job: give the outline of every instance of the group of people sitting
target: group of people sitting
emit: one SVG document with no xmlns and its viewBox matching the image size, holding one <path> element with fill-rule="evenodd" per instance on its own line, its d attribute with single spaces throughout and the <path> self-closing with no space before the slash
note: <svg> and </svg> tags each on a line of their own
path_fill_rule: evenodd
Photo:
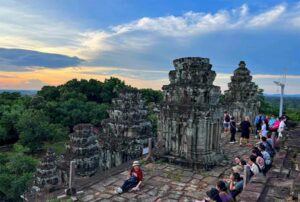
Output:
<svg viewBox="0 0 300 202">
<path fill-rule="evenodd" d="M 252 153 L 249 155 L 248 160 L 241 159 L 240 157 L 235 157 L 234 161 L 236 165 L 232 168 L 232 172 L 229 179 L 220 180 L 217 184 L 215 188 L 211 188 L 210 190 L 206 192 L 208 198 L 201 201 L 202 202 L 232 202 L 236 201 L 236 197 L 242 192 L 245 184 L 248 183 L 253 176 L 260 177 L 264 177 L 272 165 L 272 161 L 275 154 L 275 150 L 268 141 L 265 137 L 262 137 L 260 142 L 252 148 Z"/>
<path fill-rule="evenodd" d="M 260 141 L 256 143 L 256 145 L 251 145 L 252 148 L 251 153 L 247 159 L 247 161 L 237 156 L 234 160 L 235 166 L 232 167 L 232 172 L 229 179 L 225 179 L 218 182 L 215 188 L 213 188 L 206 192 L 208 197 L 200 202 L 231 202 L 235 201 L 237 196 L 241 193 L 243 189 L 245 184 L 249 182 L 253 176 L 260 177 L 264 177 L 271 167 L 273 159 L 279 147 L 275 142 L 278 138 L 282 137 L 282 133 L 286 125 L 285 123 L 287 119 L 286 117 L 281 117 L 274 121 L 273 118 L 269 119 L 268 120 L 268 116 L 262 117 L 264 116 L 260 115 L 262 120 L 261 128 L 258 128 L 257 133 L 260 137 Z M 244 121 L 241 123 L 242 127 L 241 131 L 243 134 L 243 125 L 250 130 L 251 125 L 248 118 L 247 116 Z M 230 125 L 232 125 L 232 121 L 234 121 L 234 117 L 230 117 Z M 240 137 L 245 138 L 245 133 Z M 257 127 L 258 118 L 255 124 Z M 249 122 L 249 123 L 245 124 L 245 122 Z"/>
</svg>

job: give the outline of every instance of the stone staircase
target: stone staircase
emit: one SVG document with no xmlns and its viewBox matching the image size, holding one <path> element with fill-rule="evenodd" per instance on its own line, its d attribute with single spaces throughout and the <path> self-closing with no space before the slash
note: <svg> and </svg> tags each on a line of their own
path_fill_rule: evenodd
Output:
<svg viewBox="0 0 300 202">
<path fill-rule="evenodd" d="M 273 160 L 273 164 L 266 177 L 253 177 L 240 196 L 239 195 L 238 201 L 243 202 L 255 201 L 262 202 L 282 202 L 295 201 L 300 200 L 300 134 L 300 126 L 291 130 L 287 131 L 285 139 L 281 143 L 281 149 L 276 155 Z"/>
</svg>

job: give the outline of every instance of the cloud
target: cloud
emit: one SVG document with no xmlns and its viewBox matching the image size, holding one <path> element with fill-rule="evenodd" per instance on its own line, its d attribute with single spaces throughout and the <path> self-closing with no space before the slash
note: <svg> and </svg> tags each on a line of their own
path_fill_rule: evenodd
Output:
<svg viewBox="0 0 300 202">
<path fill-rule="evenodd" d="M 195 54 L 212 58 L 217 54 L 215 53 L 226 55 L 227 59 L 230 57 L 234 58 L 243 54 L 252 58 L 256 51 L 260 57 L 262 56 L 260 52 L 264 52 L 265 62 L 274 57 L 273 53 L 280 54 L 293 51 L 293 44 L 287 51 L 275 49 L 275 42 L 284 48 L 288 48 L 285 40 L 293 40 L 298 41 L 296 34 L 293 37 L 293 31 L 300 32 L 300 7 L 292 4 L 280 4 L 261 11 L 252 11 L 246 3 L 234 9 L 220 10 L 214 13 L 188 11 L 179 16 L 171 15 L 156 17 L 145 17 L 126 23 L 113 26 L 107 29 L 89 31 L 81 33 L 81 53 L 84 58 L 88 58 L 87 65 L 93 65 L 127 67 L 134 69 L 140 68 L 164 68 L 170 65 L 170 61 L 176 57 L 180 57 L 187 55 Z M 228 62 L 219 57 L 215 57 L 222 66 L 226 66 Z M 295 61 L 282 58 L 282 63 Z M 267 63 L 260 63 L 257 68 L 261 68 Z M 274 38 L 274 43 L 268 42 Z M 291 52 L 290 57 L 295 54 Z M 230 55 L 233 50 L 235 52 Z M 273 50 L 268 51 L 268 48 Z"/>
<path fill-rule="evenodd" d="M 283 14 L 286 9 L 287 8 L 283 5 L 279 5 L 270 10 L 262 13 L 258 15 L 253 17 L 248 23 L 248 26 L 253 27 L 258 27 L 265 26 L 274 22 Z"/>
<path fill-rule="evenodd" d="M 0 73 L 0 78 L 6 78 L 4 79 L 9 78 L 17 78 L 15 76 L 5 75 L 1 75 Z"/>
<path fill-rule="evenodd" d="M 57 54 L 46 53 L 35 51 L 19 49 L 12 49 L 0 48 L 0 66 L 1 70 L 10 71 L 27 71 L 38 68 L 58 68 L 71 67 L 78 66 L 83 60 L 77 57 L 70 57 L 65 55 Z"/>
<path fill-rule="evenodd" d="M 0 83 L 0 89 L 6 89 L 23 90 L 38 90 L 42 88 L 43 86 L 48 85 L 50 85 L 41 80 L 37 79 L 28 79 L 30 80 L 21 81 L 17 83 Z"/>
<path fill-rule="evenodd" d="M 101 68 L 93 67 L 95 68 L 90 68 L 89 71 L 81 71 L 80 74 L 93 75 L 111 76 L 118 77 L 122 77 L 126 78 L 144 80 L 155 81 L 159 80 L 166 79 L 167 75 L 168 75 L 168 71 L 152 70 L 140 70 L 138 71 L 134 69 L 124 68 L 120 69 L 120 68 L 109 67 L 111 68 Z"/>
</svg>

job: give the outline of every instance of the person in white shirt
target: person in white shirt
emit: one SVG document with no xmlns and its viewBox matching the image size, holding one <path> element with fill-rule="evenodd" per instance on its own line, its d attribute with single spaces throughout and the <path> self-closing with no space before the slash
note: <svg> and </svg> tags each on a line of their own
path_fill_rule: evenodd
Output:
<svg viewBox="0 0 300 202">
<path fill-rule="evenodd" d="M 282 132 L 283 132 L 286 125 L 285 123 L 285 119 L 283 118 L 281 118 L 281 119 L 278 130 L 279 137 L 282 137 Z"/>
<path fill-rule="evenodd" d="M 253 175 L 254 176 L 260 173 L 261 172 L 259 167 L 256 162 L 256 156 L 254 155 L 250 155 L 249 161 L 248 163 L 250 166 L 250 170 L 252 171 Z"/>
</svg>

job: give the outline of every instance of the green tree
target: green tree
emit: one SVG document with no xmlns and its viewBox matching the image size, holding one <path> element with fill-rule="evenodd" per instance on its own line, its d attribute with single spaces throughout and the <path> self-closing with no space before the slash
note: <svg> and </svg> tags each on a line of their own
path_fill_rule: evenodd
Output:
<svg viewBox="0 0 300 202">
<path fill-rule="evenodd" d="M 3 193 L 7 200 L 14 202 L 15 201 L 21 201 L 20 195 L 24 193 L 30 186 L 32 182 L 32 178 L 34 171 L 35 173 L 36 167 L 38 162 L 31 157 L 24 154 L 27 150 L 27 149 L 19 145 L 14 145 L 14 151 L 10 153 L 0 154 L 0 193 Z"/>
<path fill-rule="evenodd" d="M 148 89 L 142 89 L 138 90 L 141 92 L 143 98 L 145 99 L 146 103 L 154 102 L 155 103 L 160 103 L 162 101 L 163 97 L 163 96 L 162 92 L 158 90 Z"/>
<path fill-rule="evenodd" d="M 58 88 L 54 86 L 45 86 L 39 91 L 38 91 L 37 95 L 40 96 L 44 97 L 45 100 L 50 101 L 57 100 L 60 96 L 60 92 Z"/>
<path fill-rule="evenodd" d="M 122 89 L 126 88 L 126 86 L 124 82 L 117 78 L 112 77 L 109 79 L 105 79 L 104 83 L 103 84 L 103 90 L 101 94 L 102 100 L 103 102 L 107 103 L 111 103 L 111 100 L 116 97 L 117 97 L 117 92 Z"/>
<path fill-rule="evenodd" d="M 19 120 L 17 124 L 17 129 L 20 135 L 19 140 L 20 144 L 29 148 L 32 153 L 36 152 L 42 149 L 44 142 L 48 141 L 60 141 L 66 139 L 68 132 L 67 128 L 64 127 L 60 124 L 49 123 L 49 119 L 42 111 L 32 110 L 28 110 L 23 113 Z"/>
</svg>

